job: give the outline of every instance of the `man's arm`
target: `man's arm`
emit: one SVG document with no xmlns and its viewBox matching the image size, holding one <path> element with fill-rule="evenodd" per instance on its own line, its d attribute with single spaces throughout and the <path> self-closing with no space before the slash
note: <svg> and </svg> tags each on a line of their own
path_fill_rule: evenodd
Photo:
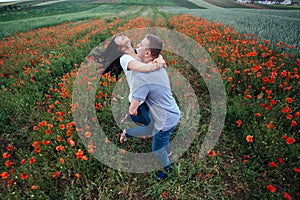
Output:
<svg viewBox="0 0 300 200">
<path fill-rule="evenodd" d="M 139 106 L 140 102 L 140 100 L 133 99 L 132 98 L 131 103 L 129 107 L 129 114 L 135 116 L 137 115 L 137 110 Z"/>
</svg>

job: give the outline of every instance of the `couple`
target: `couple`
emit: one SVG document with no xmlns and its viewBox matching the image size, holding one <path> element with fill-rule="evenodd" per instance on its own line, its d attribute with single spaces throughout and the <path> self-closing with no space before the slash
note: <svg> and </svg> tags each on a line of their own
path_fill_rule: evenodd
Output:
<svg viewBox="0 0 300 200">
<path fill-rule="evenodd" d="M 148 135 L 152 135 L 152 151 L 164 170 L 158 173 L 158 180 L 166 179 L 167 175 L 172 169 L 168 154 L 170 154 L 169 142 L 172 132 L 176 127 L 180 119 L 180 111 L 172 94 L 169 81 L 168 75 L 165 68 L 165 62 L 160 54 L 162 49 L 162 40 L 158 37 L 151 34 L 147 34 L 142 41 L 138 44 L 135 52 L 128 37 L 123 35 L 116 36 L 107 47 L 102 54 L 102 58 L 107 61 L 108 66 L 103 74 L 110 71 L 112 75 L 120 75 L 122 68 L 125 73 L 130 90 L 129 98 L 130 106 L 129 106 L 127 118 L 144 125 L 129 129 L 124 129 L 120 136 L 120 143 L 124 142 L 129 138 L 134 136 L 137 137 Z M 116 53 L 118 58 L 112 62 L 110 53 Z"/>
</svg>

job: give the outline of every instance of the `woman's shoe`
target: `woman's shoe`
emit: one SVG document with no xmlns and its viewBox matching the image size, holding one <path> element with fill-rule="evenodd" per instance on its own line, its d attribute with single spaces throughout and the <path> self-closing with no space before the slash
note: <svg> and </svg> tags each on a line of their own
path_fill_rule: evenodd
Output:
<svg viewBox="0 0 300 200">
<path fill-rule="evenodd" d="M 126 133 L 126 129 L 124 129 L 120 136 L 120 143 L 126 142 L 127 140 Z"/>
</svg>

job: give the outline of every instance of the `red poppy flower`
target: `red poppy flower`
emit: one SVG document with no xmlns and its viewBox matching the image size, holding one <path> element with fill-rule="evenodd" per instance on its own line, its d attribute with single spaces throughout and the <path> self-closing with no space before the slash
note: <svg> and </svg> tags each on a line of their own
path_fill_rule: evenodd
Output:
<svg viewBox="0 0 300 200">
<path fill-rule="evenodd" d="M 246 141 L 250 143 L 254 142 L 253 141 L 253 136 L 251 135 L 247 135 L 246 137 Z"/>
<path fill-rule="evenodd" d="M 285 200 L 292 200 L 291 196 L 286 192 L 284 192 L 284 196 Z"/>
<path fill-rule="evenodd" d="M 276 167 L 278 165 L 274 162 L 270 162 L 269 165 L 271 167 Z"/>
<path fill-rule="evenodd" d="M 294 170 L 296 173 L 300 173 L 300 168 L 294 168 Z"/>
<path fill-rule="evenodd" d="M 295 141 L 295 139 L 294 138 L 290 138 L 290 137 L 286 139 L 286 143 L 289 144 L 289 145 L 294 143 Z"/>
<path fill-rule="evenodd" d="M 24 180 L 28 178 L 28 174 L 26 174 L 22 172 L 21 175 L 21 179 L 23 179 Z"/>
<path fill-rule="evenodd" d="M 276 190 L 276 188 L 272 185 L 268 185 L 267 188 L 270 192 L 274 193 Z"/>
<path fill-rule="evenodd" d="M 241 127 L 242 121 L 241 120 L 237 120 L 236 123 L 237 123 L 237 127 Z"/>
</svg>

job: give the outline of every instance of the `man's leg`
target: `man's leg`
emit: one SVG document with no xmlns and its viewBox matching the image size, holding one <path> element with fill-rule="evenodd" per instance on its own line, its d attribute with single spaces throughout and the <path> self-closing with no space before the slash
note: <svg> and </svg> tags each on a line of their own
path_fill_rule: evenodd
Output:
<svg viewBox="0 0 300 200">
<path fill-rule="evenodd" d="M 152 146 L 152 150 L 155 156 L 158 160 L 163 168 L 167 171 L 171 171 L 171 164 L 168 155 L 167 149 L 169 145 L 169 142 L 172 132 L 176 127 L 176 126 L 166 131 L 158 131 L 154 129 L 153 132 Z M 158 178 L 162 179 L 166 178 L 167 175 L 165 173 L 161 172 L 160 173 Z"/>
</svg>

